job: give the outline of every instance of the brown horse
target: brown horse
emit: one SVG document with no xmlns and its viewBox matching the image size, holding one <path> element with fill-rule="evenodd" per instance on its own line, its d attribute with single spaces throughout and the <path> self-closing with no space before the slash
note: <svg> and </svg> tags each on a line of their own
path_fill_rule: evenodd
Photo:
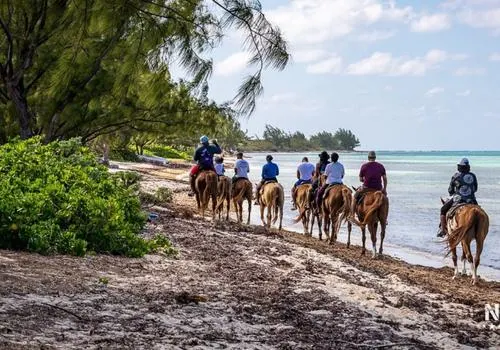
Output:
<svg viewBox="0 0 500 350">
<path fill-rule="evenodd" d="M 242 223 L 243 219 L 243 202 L 246 198 L 248 205 L 248 212 L 247 225 L 251 224 L 250 223 L 251 209 L 252 205 L 253 189 L 252 183 L 246 178 L 241 178 L 233 184 L 232 193 L 232 197 L 233 203 L 237 216 L 238 223 Z"/>
<path fill-rule="evenodd" d="M 195 181 L 195 192 L 197 204 L 198 209 L 201 211 L 201 216 L 204 217 L 205 211 L 211 198 L 212 202 L 212 217 L 215 222 L 216 215 L 217 195 L 218 187 L 218 176 L 214 171 L 210 170 L 206 170 L 199 173 Z"/>
<path fill-rule="evenodd" d="M 480 261 L 480 257 L 489 228 L 489 218 L 485 211 L 478 205 L 472 204 L 466 204 L 456 209 L 455 213 L 447 218 L 447 224 L 448 234 L 447 239 L 449 247 L 447 255 L 452 254 L 452 258 L 455 270 L 453 279 L 459 276 L 459 272 L 457 262 L 457 246 L 461 243 L 462 248 L 463 274 L 466 275 L 466 259 L 470 264 L 472 275 L 472 284 L 476 284 L 478 279 L 477 271 Z M 473 258 L 470 244 L 474 239 L 476 243 L 475 257 Z"/>
<path fill-rule="evenodd" d="M 328 191 L 326 198 L 323 199 L 322 204 L 322 208 L 323 228 L 325 233 L 329 239 L 329 243 L 333 244 L 337 239 L 338 232 L 343 221 L 345 222 L 350 213 L 352 195 L 352 191 L 345 185 L 336 185 Z M 352 227 L 352 223 L 348 222 L 348 236 L 347 247 L 350 247 L 350 239 Z M 321 239 L 321 232 L 320 234 L 320 241 Z"/>
<path fill-rule="evenodd" d="M 275 182 L 271 182 L 263 185 L 261 189 L 260 201 L 260 212 L 261 220 L 264 226 L 269 229 L 271 225 L 271 217 L 272 219 L 272 224 L 276 223 L 279 216 L 279 230 L 283 229 L 282 228 L 282 224 L 284 201 L 284 192 L 283 188 L 280 184 Z M 264 211 L 267 207 L 267 224 L 264 220 Z"/>
<path fill-rule="evenodd" d="M 364 193 L 364 198 L 362 203 L 357 205 L 356 212 L 359 221 L 355 219 L 350 220 L 355 224 L 361 227 L 362 235 L 362 255 L 364 255 L 366 250 L 365 246 L 366 236 L 366 227 L 367 225 L 371 236 L 373 252 L 372 257 L 377 258 L 377 252 L 376 248 L 378 223 L 380 223 L 381 229 L 380 233 L 381 237 L 380 245 L 378 254 L 382 256 L 383 250 L 383 243 L 385 236 L 389 207 L 389 201 L 387 196 L 381 191 L 370 191 Z"/>
<path fill-rule="evenodd" d="M 231 195 L 231 179 L 226 176 L 219 176 L 218 181 L 218 194 L 216 211 L 219 216 L 219 220 L 221 219 L 221 215 L 224 209 L 224 202 L 226 202 L 227 209 L 226 214 L 226 220 L 229 220 L 230 205 Z"/>
<path fill-rule="evenodd" d="M 309 195 L 312 188 L 312 184 L 301 184 L 296 189 L 296 203 L 299 214 L 297 218 L 293 220 L 296 224 L 301 220 L 304 228 L 304 234 L 307 235 L 312 235 L 312 232 L 309 234 L 309 225 L 311 210 L 309 199 L 310 199 Z"/>
<path fill-rule="evenodd" d="M 322 236 L 322 227 L 321 229 L 322 221 L 321 216 L 322 214 L 320 208 L 317 207 L 317 205 L 315 197 L 314 196 L 310 202 L 311 212 L 311 221 L 310 232 L 310 236 L 312 236 L 314 224 L 316 219 L 317 219 L 318 224 L 318 228 L 320 240 L 321 240 Z M 319 188 L 325 184 L 326 182 L 326 175 L 320 175 L 319 180 L 319 185 L 317 191 L 319 191 Z"/>
</svg>

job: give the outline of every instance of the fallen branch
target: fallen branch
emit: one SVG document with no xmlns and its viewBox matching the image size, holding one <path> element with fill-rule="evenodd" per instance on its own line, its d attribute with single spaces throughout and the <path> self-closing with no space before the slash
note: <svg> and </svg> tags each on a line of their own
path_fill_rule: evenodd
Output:
<svg viewBox="0 0 500 350">
<path fill-rule="evenodd" d="M 75 317 L 80 320 L 90 321 L 87 318 L 80 316 L 77 314 L 71 311 L 56 305 L 54 305 L 42 302 L 41 304 L 57 309 L 65 312 Z"/>
</svg>

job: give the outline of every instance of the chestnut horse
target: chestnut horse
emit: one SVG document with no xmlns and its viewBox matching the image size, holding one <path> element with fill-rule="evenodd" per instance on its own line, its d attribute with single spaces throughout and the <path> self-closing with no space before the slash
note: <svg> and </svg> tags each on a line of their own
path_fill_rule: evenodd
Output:
<svg viewBox="0 0 500 350">
<path fill-rule="evenodd" d="M 383 243 L 385 236 L 389 207 L 389 201 L 387 196 L 381 191 L 372 191 L 364 192 L 364 198 L 361 204 L 356 205 L 356 213 L 359 220 L 353 219 L 349 220 L 353 223 L 361 227 L 362 235 L 362 255 L 364 255 L 366 250 L 365 246 L 366 236 L 366 227 L 367 225 L 371 236 L 373 253 L 371 257 L 376 258 L 377 256 L 377 251 L 376 249 L 378 224 L 380 223 L 381 229 L 380 236 L 381 239 L 378 254 L 382 256 L 383 250 Z"/>
<path fill-rule="evenodd" d="M 311 204 L 309 201 L 310 197 L 310 192 L 312 189 L 312 184 L 301 184 L 296 189 L 296 203 L 299 214 L 297 218 L 293 219 L 295 223 L 302 221 L 303 226 L 305 235 L 312 235 L 312 228 L 311 230 L 311 234 L 309 234 L 309 224 L 311 212 Z"/>
<path fill-rule="evenodd" d="M 260 212 L 261 220 L 265 227 L 269 229 L 271 225 L 271 217 L 272 219 L 272 224 L 276 223 L 279 216 L 279 230 L 283 229 L 282 228 L 282 224 L 284 201 L 284 192 L 283 188 L 279 183 L 275 182 L 272 182 L 265 184 L 261 187 L 260 203 Z M 264 211 L 267 207 L 267 222 L 264 221 Z"/>
<path fill-rule="evenodd" d="M 470 264 L 472 275 L 472 284 L 476 284 L 478 280 L 477 271 L 480 261 L 480 257 L 489 228 L 489 218 L 485 211 L 478 205 L 472 204 L 466 204 L 457 208 L 453 215 L 447 216 L 447 225 L 448 233 L 447 240 L 449 245 L 447 255 L 451 253 L 455 269 L 453 279 L 459 276 L 459 272 L 457 262 L 457 247 L 460 243 L 462 248 L 463 274 L 466 275 L 466 259 Z M 476 247 L 475 256 L 473 257 L 470 244 L 474 239 L 476 242 Z M 443 198 L 442 203 L 444 204 Z"/>
<path fill-rule="evenodd" d="M 201 216 L 204 217 L 205 211 L 211 198 L 212 202 L 212 218 L 215 222 L 216 216 L 217 195 L 218 187 L 218 176 L 214 171 L 210 170 L 200 171 L 195 181 L 195 192 L 197 204 L 198 209 L 201 211 Z"/>
<path fill-rule="evenodd" d="M 241 178 L 232 185 L 232 198 L 234 207 L 236 212 L 237 218 L 238 223 L 242 223 L 243 219 L 243 202 L 246 198 L 248 205 L 248 212 L 247 225 L 250 225 L 250 220 L 252 203 L 253 193 L 253 188 L 252 184 L 247 178 Z"/>
<path fill-rule="evenodd" d="M 343 221 L 346 220 L 350 213 L 352 197 L 352 191 L 345 185 L 335 185 L 329 190 L 322 202 L 322 208 L 323 228 L 326 235 L 329 239 L 329 243 L 333 244 L 337 239 L 338 232 Z M 350 247 L 350 239 L 352 227 L 352 223 L 348 222 L 348 236 L 347 247 Z M 321 231 L 320 233 L 320 241 L 321 239 Z"/>
<path fill-rule="evenodd" d="M 320 208 L 317 207 L 317 205 L 315 195 L 310 202 L 311 212 L 311 217 L 310 236 L 312 236 L 315 219 L 317 219 L 318 224 L 318 228 L 320 240 L 321 240 L 322 235 L 322 231 L 321 224 L 322 226 L 321 213 L 322 215 Z M 325 176 L 324 174 L 319 176 L 319 183 L 317 191 L 319 191 L 320 187 L 324 185 L 326 182 L 326 174 Z"/>
<path fill-rule="evenodd" d="M 224 202 L 226 202 L 226 220 L 229 220 L 230 205 L 231 195 L 231 179 L 226 176 L 219 176 L 218 181 L 218 194 L 216 210 L 219 216 L 219 221 L 221 218 L 221 214 L 223 214 L 224 206 Z"/>
</svg>

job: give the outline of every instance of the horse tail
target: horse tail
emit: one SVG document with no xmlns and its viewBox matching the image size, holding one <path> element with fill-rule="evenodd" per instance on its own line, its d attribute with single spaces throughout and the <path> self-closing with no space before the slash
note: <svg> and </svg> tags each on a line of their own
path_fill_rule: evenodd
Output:
<svg viewBox="0 0 500 350">
<path fill-rule="evenodd" d="M 218 187 L 218 183 L 217 176 L 216 174 L 212 172 L 208 172 L 205 177 L 205 188 L 203 192 L 202 202 L 206 206 L 208 205 L 210 198 L 210 197 L 215 198 L 217 198 Z"/>
<path fill-rule="evenodd" d="M 230 189 L 230 187 L 228 179 L 224 177 L 223 177 L 219 179 L 220 190 L 220 192 L 218 187 L 218 196 L 216 208 L 219 209 L 223 204 Z"/>
<path fill-rule="evenodd" d="M 273 215 L 272 224 L 276 223 L 278 219 L 279 210 L 279 206 L 281 201 L 281 192 L 279 187 L 275 186 L 272 192 L 271 210 L 273 210 Z"/>
<path fill-rule="evenodd" d="M 343 206 L 342 206 L 340 211 L 341 215 L 339 221 L 340 224 L 345 221 L 346 221 L 348 216 L 349 216 L 351 210 L 352 196 L 351 192 L 347 186 L 346 185 L 343 189 L 342 187 Z"/>
<path fill-rule="evenodd" d="M 238 188 L 236 185 L 239 183 L 235 183 L 235 188 L 234 187 L 235 193 L 235 194 L 233 197 L 233 201 L 237 202 L 237 203 L 241 202 L 246 195 L 247 191 L 247 187 L 243 184 L 247 181 L 245 180 L 239 180 L 239 182 L 243 185 Z"/>
<path fill-rule="evenodd" d="M 383 204 L 384 200 L 384 194 L 381 192 L 377 191 L 376 193 L 375 191 L 376 198 L 374 202 L 373 207 L 366 212 L 363 222 L 360 223 L 361 226 L 364 226 L 368 224 L 372 219 L 372 218 L 377 212 Z"/>
<path fill-rule="evenodd" d="M 485 212 L 481 208 L 477 207 L 472 209 L 473 211 L 472 219 L 466 224 L 457 228 L 451 232 L 449 232 L 448 246 L 448 250 L 446 256 L 450 254 L 452 250 L 456 248 L 460 243 L 466 237 L 469 230 L 474 227 L 476 238 L 479 234 L 483 241 L 489 229 L 489 219 Z"/>
<path fill-rule="evenodd" d="M 293 218 L 294 223 L 298 223 L 300 221 L 304 218 L 306 214 L 308 209 L 306 209 L 308 202 L 309 193 L 306 193 L 306 203 L 301 203 L 305 205 L 301 205 L 299 209 L 299 214 L 294 220 Z"/>
</svg>

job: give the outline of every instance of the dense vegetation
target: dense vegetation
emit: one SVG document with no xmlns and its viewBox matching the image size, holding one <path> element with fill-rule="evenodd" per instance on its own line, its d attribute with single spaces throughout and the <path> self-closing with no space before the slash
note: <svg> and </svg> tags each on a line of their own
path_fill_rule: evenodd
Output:
<svg viewBox="0 0 500 350">
<path fill-rule="evenodd" d="M 313 135 L 309 139 L 302 133 L 297 131 L 292 134 L 276 127 L 266 124 L 262 139 L 248 139 L 242 147 L 247 151 L 298 151 L 321 150 L 346 150 L 351 151 L 360 145 L 358 138 L 349 130 L 340 128 L 334 133 L 323 131 Z"/>
<path fill-rule="evenodd" d="M 121 177 L 108 175 L 107 169 L 98 165 L 93 154 L 71 139 L 78 137 L 83 144 L 97 150 L 104 149 L 120 158 L 133 160 L 137 153 L 187 157 L 184 147 L 193 147 L 201 133 L 217 137 L 224 148 L 235 147 L 244 137 L 238 122 L 239 117 L 253 113 L 257 97 L 262 93 L 261 75 L 266 68 L 284 69 L 290 57 L 279 30 L 266 20 L 258 0 L 8 0 L 0 2 L 0 145 L 1 198 L 0 203 L 0 248 L 26 249 L 42 253 L 60 252 L 80 255 L 90 251 L 137 256 L 166 246 L 165 239 L 144 240 L 137 236 L 145 221 L 136 190 L 126 185 Z M 228 30 L 238 30 L 245 38 L 246 49 L 251 55 L 248 65 L 256 70 L 245 79 L 232 101 L 218 104 L 208 98 L 210 75 L 213 67 L 208 51 L 218 45 Z M 170 73 L 174 64 L 188 74 L 184 80 L 174 81 Z M 162 192 L 155 195 L 163 202 L 170 197 Z M 18 135 L 23 141 L 8 142 Z"/>
<path fill-rule="evenodd" d="M 146 219 L 137 195 L 136 179 L 119 175 L 111 175 L 106 168 L 98 164 L 93 153 L 81 146 L 78 140 L 60 141 L 42 145 L 40 136 L 28 140 L 8 143 L 0 147 L 0 248 L 23 249 L 44 254 L 59 253 L 82 255 L 88 251 L 127 255 L 133 257 L 140 256 L 158 247 L 158 241 L 146 241 L 136 234 L 144 227 Z"/>
</svg>

